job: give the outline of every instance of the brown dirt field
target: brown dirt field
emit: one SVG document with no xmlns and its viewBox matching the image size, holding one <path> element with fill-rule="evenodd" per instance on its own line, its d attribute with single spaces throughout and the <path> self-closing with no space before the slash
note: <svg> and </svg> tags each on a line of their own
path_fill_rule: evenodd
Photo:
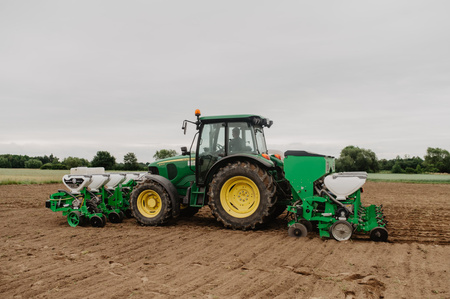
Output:
<svg viewBox="0 0 450 299">
<path fill-rule="evenodd" d="M 127 219 L 121 224 L 108 224 L 103 228 L 82 227 L 70 228 L 61 213 L 55 213 L 43 207 L 48 195 L 62 189 L 63 185 L 0 186 L 0 298 L 246 298 L 450 298 L 450 185 L 367 182 L 362 196 L 364 204 L 383 204 L 386 216 L 389 221 L 389 243 L 374 243 L 365 236 L 354 236 L 352 240 L 343 242 L 320 238 L 312 232 L 305 238 L 289 238 L 283 215 L 266 228 L 256 231 L 235 231 L 222 228 L 205 207 L 192 219 L 179 219 L 176 224 L 160 227 L 144 227 L 137 225 L 135 219 Z"/>
</svg>

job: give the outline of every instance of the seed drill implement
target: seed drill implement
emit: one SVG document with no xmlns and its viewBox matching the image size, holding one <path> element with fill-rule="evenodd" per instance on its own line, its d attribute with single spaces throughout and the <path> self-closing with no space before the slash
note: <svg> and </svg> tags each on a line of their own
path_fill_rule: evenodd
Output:
<svg viewBox="0 0 450 299">
<path fill-rule="evenodd" d="M 270 128 L 273 122 L 267 118 L 250 114 L 201 117 L 200 110 L 196 110 L 197 121 L 184 120 L 182 128 L 186 134 L 188 125 L 193 124 L 197 130 L 190 148 L 181 147 L 182 155 L 153 162 L 149 166 L 149 172 L 142 174 L 106 174 L 86 168 L 83 173 L 72 173 L 62 179 L 69 191 L 60 191 L 52 195 L 46 205 L 53 211 L 62 211 L 71 226 L 88 223 L 94 226 L 103 226 L 107 219 L 111 222 L 120 222 L 125 215 L 134 217 L 139 224 L 151 226 L 164 225 L 181 215 L 192 216 L 202 207 L 208 206 L 215 218 L 227 228 L 243 230 L 260 228 L 285 212 L 288 219 L 288 235 L 295 237 L 304 237 L 315 230 L 322 237 L 331 237 L 341 242 L 350 239 L 353 233 L 368 234 L 373 241 L 388 241 L 387 222 L 384 218 L 382 207 L 374 205 L 365 206 L 361 200 L 361 194 L 367 178 L 367 172 L 335 172 L 335 159 L 329 156 L 296 150 L 285 151 L 283 159 L 280 154 L 269 154 L 264 135 L 264 128 Z"/>
<path fill-rule="evenodd" d="M 55 212 L 61 211 L 67 218 L 68 224 L 73 227 L 90 224 L 94 227 L 102 227 L 106 224 L 107 220 L 112 223 L 120 223 L 125 217 L 132 218 L 129 201 L 132 189 L 136 184 L 136 179 L 145 174 L 137 173 L 128 173 L 126 174 L 114 173 L 109 174 L 105 173 L 103 168 L 93 168 L 81 167 L 71 169 L 71 174 L 64 176 L 62 180 L 64 184 L 70 191 L 60 190 L 56 193 L 50 195 L 50 199 L 46 203 L 46 207 Z"/>
</svg>

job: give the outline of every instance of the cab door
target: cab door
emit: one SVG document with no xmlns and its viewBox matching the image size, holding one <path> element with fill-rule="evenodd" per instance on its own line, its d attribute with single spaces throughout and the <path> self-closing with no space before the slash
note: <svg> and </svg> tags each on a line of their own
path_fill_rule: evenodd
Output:
<svg viewBox="0 0 450 299">
<path fill-rule="evenodd" d="M 196 168 L 197 184 L 201 185 L 205 184 L 206 180 L 206 176 L 210 168 L 220 159 L 225 156 L 226 152 L 225 153 L 226 129 L 226 123 L 221 122 L 219 123 L 215 123 L 205 124 L 201 127 L 200 131 L 200 135 L 198 139 Z"/>
</svg>

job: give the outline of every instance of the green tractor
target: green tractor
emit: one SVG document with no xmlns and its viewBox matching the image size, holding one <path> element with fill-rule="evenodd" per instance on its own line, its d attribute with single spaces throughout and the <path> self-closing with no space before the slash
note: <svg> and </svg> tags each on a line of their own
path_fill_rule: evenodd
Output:
<svg viewBox="0 0 450 299">
<path fill-rule="evenodd" d="M 264 136 L 264 127 L 270 128 L 273 122 L 266 118 L 255 115 L 238 115 L 202 117 L 198 109 L 195 114 L 197 118 L 195 122 L 184 120 L 182 129 L 186 135 L 187 123 L 195 124 L 197 130 L 190 150 L 182 146 L 182 155 L 157 161 L 149 165 L 149 174 L 141 177 L 133 189 L 130 199 L 130 207 L 135 218 L 142 225 L 163 225 L 183 214 L 192 216 L 203 206 L 208 205 L 216 219 L 228 228 L 244 230 L 257 228 L 279 216 L 287 209 L 291 219 L 288 224 L 289 235 L 302 238 L 312 229 L 318 230 L 321 237 L 332 237 L 340 241 L 349 239 L 354 231 L 369 233 L 373 241 L 387 241 L 386 222 L 383 217 L 381 207 L 371 206 L 366 208 L 361 204 L 360 195 L 367 174 L 362 172 L 334 174 L 335 167 L 334 158 L 302 151 L 286 151 L 284 162 L 280 155 L 269 155 Z"/>
<path fill-rule="evenodd" d="M 263 128 L 272 126 L 272 121 L 256 115 L 243 115 L 208 117 L 200 117 L 200 112 L 196 110 L 197 122 L 184 121 L 183 128 L 186 134 L 187 123 L 194 123 L 198 131 L 189 152 L 186 147 L 182 147 L 182 155 L 154 162 L 149 165 L 149 175 L 134 188 L 130 201 L 134 217 L 143 225 L 161 225 L 182 214 L 193 214 L 205 205 L 209 205 L 214 216 L 226 227 L 237 229 L 253 229 L 285 210 L 287 205 L 277 206 L 279 193 L 283 191 L 290 193 L 288 185 L 284 178 L 281 157 L 268 157 Z M 196 149 L 192 149 L 195 141 Z"/>
</svg>

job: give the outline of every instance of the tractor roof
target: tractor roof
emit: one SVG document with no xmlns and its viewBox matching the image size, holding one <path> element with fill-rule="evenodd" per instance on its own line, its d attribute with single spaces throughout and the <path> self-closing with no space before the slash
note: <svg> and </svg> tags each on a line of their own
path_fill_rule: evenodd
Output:
<svg viewBox="0 0 450 299">
<path fill-rule="evenodd" d="M 235 122 L 237 121 L 248 122 L 252 123 L 256 125 L 260 125 L 270 127 L 273 123 L 273 121 L 272 121 L 267 118 L 261 116 L 248 114 L 243 114 L 241 115 L 230 115 L 210 116 L 200 117 L 199 120 L 201 123 L 205 123 L 226 122 Z"/>
</svg>

